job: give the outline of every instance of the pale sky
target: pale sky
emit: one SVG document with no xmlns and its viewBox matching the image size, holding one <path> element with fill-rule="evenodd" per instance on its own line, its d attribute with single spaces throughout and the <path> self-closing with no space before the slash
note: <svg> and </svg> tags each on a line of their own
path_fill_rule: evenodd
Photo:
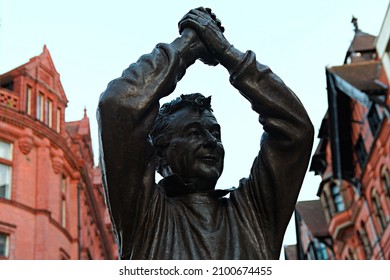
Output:
<svg viewBox="0 0 390 280">
<path fill-rule="evenodd" d="M 85 106 L 91 123 L 91 131 L 96 163 L 98 155 L 97 126 L 95 115 L 98 99 L 109 81 L 120 76 L 123 70 L 143 54 L 151 52 L 158 42 L 172 42 L 178 35 L 177 24 L 181 17 L 191 9 L 200 6 L 210 7 L 225 27 L 225 37 L 241 51 L 252 50 L 256 53 L 258 61 L 271 67 L 297 95 L 304 105 L 316 129 L 316 136 L 327 107 L 325 66 L 341 65 L 354 34 L 351 22 L 352 15 L 358 18 L 359 26 L 362 31 L 375 35 L 379 33 L 389 0 L 295 0 L 256 0 L 228 1 L 224 0 L 204 1 L 183 1 L 175 0 L 155 1 L 147 0 L 137 1 L 113 0 L 109 1 L 71 0 L 64 1 L 42 0 L 0 0 L 0 74 L 27 62 L 31 58 L 40 54 L 45 43 L 49 50 L 69 101 L 66 116 L 67 121 L 80 120 Z M 212 104 L 216 117 L 222 127 L 222 140 L 226 151 L 224 172 L 216 188 L 237 186 L 239 179 L 248 175 L 253 159 L 257 155 L 262 128 L 257 122 L 258 117 L 251 109 L 250 104 L 230 85 L 227 71 L 222 66 L 210 67 L 198 62 L 190 68 L 174 92 L 166 101 L 184 93 L 200 92 L 206 95 L 212 95 Z M 316 195 L 321 178 L 308 171 L 298 200 L 318 199 Z M 291 222 L 285 237 L 285 244 L 296 244 L 294 227 Z M 313 153 L 318 143 L 315 139 Z"/>
</svg>

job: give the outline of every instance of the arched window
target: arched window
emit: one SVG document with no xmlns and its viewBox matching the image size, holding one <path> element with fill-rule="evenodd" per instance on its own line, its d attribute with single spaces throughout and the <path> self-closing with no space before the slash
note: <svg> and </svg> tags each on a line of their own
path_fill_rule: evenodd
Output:
<svg viewBox="0 0 390 280">
<path fill-rule="evenodd" d="M 379 197 L 378 193 L 376 189 L 373 189 L 371 196 L 371 200 L 374 214 L 375 219 L 376 219 L 379 230 L 377 231 L 380 233 L 382 233 L 385 228 L 386 228 L 387 222 Z"/>
<path fill-rule="evenodd" d="M 365 224 L 362 220 L 360 230 L 359 228 L 357 232 L 358 238 L 363 248 L 365 255 L 365 259 L 370 259 L 372 255 L 372 250 L 369 238 L 365 227 Z"/>
</svg>

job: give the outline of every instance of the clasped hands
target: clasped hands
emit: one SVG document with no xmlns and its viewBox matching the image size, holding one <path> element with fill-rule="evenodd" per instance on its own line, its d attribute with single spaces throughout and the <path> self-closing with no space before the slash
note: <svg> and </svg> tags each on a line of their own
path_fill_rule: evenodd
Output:
<svg viewBox="0 0 390 280">
<path fill-rule="evenodd" d="M 216 18 L 215 14 L 211 12 L 211 9 L 201 7 L 199 8 L 190 10 L 178 23 L 179 29 L 179 33 L 184 37 L 188 38 L 188 42 L 192 45 L 191 49 L 193 50 L 192 56 L 195 56 L 196 59 L 200 59 L 204 64 L 215 66 L 220 63 L 224 55 L 231 45 L 223 35 L 224 29 L 220 20 Z"/>
</svg>

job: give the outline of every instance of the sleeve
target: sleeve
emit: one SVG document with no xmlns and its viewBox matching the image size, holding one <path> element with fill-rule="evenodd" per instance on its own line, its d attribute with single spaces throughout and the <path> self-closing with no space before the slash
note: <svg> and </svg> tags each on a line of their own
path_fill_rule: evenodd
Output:
<svg viewBox="0 0 390 280">
<path fill-rule="evenodd" d="M 178 80 L 184 75 L 186 68 L 177 52 L 170 44 L 159 44 L 151 53 L 143 56 L 135 63 L 130 65 L 123 73 L 121 77 L 110 82 L 105 92 L 100 96 L 97 115 L 99 129 L 100 161 L 102 172 L 102 178 L 108 206 L 121 257 L 127 258 L 134 240 L 135 231 L 140 223 L 155 190 L 154 150 L 149 140 L 149 133 L 159 109 L 159 99 L 171 93 L 174 89 Z"/>
<path fill-rule="evenodd" d="M 241 62 L 231 74 L 230 81 L 252 105 L 253 110 L 259 114 L 259 121 L 263 126 L 264 132 L 261 139 L 259 153 L 253 163 L 249 177 L 241 181 L 237 194 L 245 192 L 243 196 L 252 199 L 251 203 L 255 208 L 261 229 L 265 234 L 274 258 L 279 258 L 280 250 L 285 232 L 295 206 L 296 202 L 308 165 L 313 144 L 314 128 L 301 102 L 297 97 L 270 68 L 257 62 L 254 52 L 248 51 Z"/>
</svg>

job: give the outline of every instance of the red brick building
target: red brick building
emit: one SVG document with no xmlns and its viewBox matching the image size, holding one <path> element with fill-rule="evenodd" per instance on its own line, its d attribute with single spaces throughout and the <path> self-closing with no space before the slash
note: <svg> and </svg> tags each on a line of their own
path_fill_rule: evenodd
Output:
<svg viewBox="0 0 390 280">
<path fill-rule="evenodd" d="M 328 102 L 328 110 L 322 122 L 319 132 L 320 141 L 312 160 L 310 170 L 321 176 L 322 180 L 317 194 L 321 199 L 316 203 L 321 205 L 327 231 L 330 237 L 325 243 L 331 254 L 329 258 L 340 259 L 390 259 L 390 92 L 389 87 L 390 67 L 390 14 L 388 9 L 380 34 L 376 37 L 361 31 L 355 18 L 352 21 L 355 27 L 355 35 L 346 55 L 344 65 L 326 68 Z M 293 259 L 295 255 L 299 259 L 322 259 L 310 249 L 319 250 L 319 243 L 315 243 L 315 234 L 324 224 L 305 228 L 303 225 L 313 225 L 313 218 L 306 214 L 302 215 L 302 205 L 310 202 L 303 202 L 296 207 L 297 245 L 295 249 L 291 246 L 285 248 L 286 258 Z M 317 219 L 321 219 L 318 212 L 314 212 Z"/>
<path fill-rule="evenodd" d="M 0 259 L 117 259 L 117 252 L 104 199 L 99 168 L 94 166 L 89 119 L 86 113 L 81 121 L 65 122 L 65 111 L 68 101 L 49 52 L 45 45 L 41 54 L 33 58 L 27 63 L 0 76 Z"/>
</svg>

